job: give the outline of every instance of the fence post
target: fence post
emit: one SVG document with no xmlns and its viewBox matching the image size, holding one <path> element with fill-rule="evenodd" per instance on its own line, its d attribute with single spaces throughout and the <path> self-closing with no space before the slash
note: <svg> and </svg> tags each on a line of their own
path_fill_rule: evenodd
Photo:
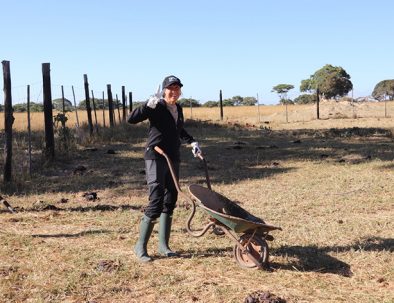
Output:
<svg viewBox="0 0 394 303">
<path fill-rule="evenodd" d="M 126 119 L 126 101 L 125 86 L 122 86 L 122 107 L 123 121 L 127 120 Z"/>
<path fill-rule="evenodd" d="M 384 99 L 385 105 L 385 118 L 387 118 L 387 98 L 385 95 L 385 101 Z"/>
<path fill-rule="evenodd" d="M 77 124 L 77 128 L 79 128 L 79 121 L 77 108 L 75 94 L 73 85 L 72 88 L 73 98 L 75 111 Z"/>
<path fill-rule="evenodd" d="M 43 101 L 44 109 L 45 131 L 45 141 L 46 145 L 45 148 L 45 152 L 47 159 L 52 160 L 55 158 L 55 151 L 54 136 L 53 123 L 52 100 L 51 91 L 50 68 L 50 63 L 42 63 L 43 87 Z"/>
<path fill-rule="evenodd" d="M 288 103 L 286 99 L 285 104 L 286 118 L 286 123 L 288 123 Z"/>
<path fill-rule="evenodd" d="M 219 100 L 220 110 L 220 119 L 223 120 L 223 109 L 222 94 L 222 90 L 220 90 Z"/>
<path fill-rule="evenodd" d="M 119 107 L 119 101 L 117 93 L 116 95 L 116 105 L 118 113 L 118 118 L 119 124 L 121 123 L 121 119 Z"/>
<path fill-rule="evenodd" d="M 96 108 L 94 94 L 93 90 L 91 90 L 92 98 L 93 109 L 95 118 L 95 126 L 97 135 L 99 133 L 98 126 L 97 116 L 96 112 Z"/>
<path fill-rule="evenodd" d="M 64 93 L 64 89 L 63 85 L 61 85 L 62 101 L 62 113 L 65 117 L 65 100 Z"/>
<path fill-rule="evenodd" d="M 131 113 L 133 109 L 133 105 L 132 102 L 133 104 L 132 96 L 132 92 L 129 92 L 129 112 Z"/>
<path fill-rule="evenodd" d="M 31 178 L 32 166 L 32 153 L 31 134 L 31 126 L 30 107 L 30 85 L 27 85 L 27 109 L 28 135 L 28 145 L 29 163 L 29 175 Z"/>
<path fill-rule="evenodd" d="M 320 99 L 320 93 L 318 87 L 316 91 L 317 101 L 317 105 L 316 103 L 317 107 L 316 106 L 317 114 L 317 118 L 319 121 L 320 117 L 320 111 L 319 107 Z"/>
<path fill-rule="evenodd" d="M 111 84 L 107 84 L 107 93 L 108 101 L 109 113 L 109 117 L 110 127 L 113 127 L 114 125 L 113 103 L 111 87 Z"/>
<path fill-rule="evenodd" d="M 103 114 L 103 125 L 104 129 L 106 127 L 105 118 L 105 106 L 106 108 L 105 103 L 105 93 L 103 90 L 102 94 L 102 98 Z"/>
<path fill-rule="evenodd" d="M 89 87 L 87 74 L 84 74 L 84 79 L 85 97 L 86 106 L 88 121 L 90 135 L 94 134 L 93 133 L 93 126 L 91 112 L 90 102 L 89 91 Z"/>
<path fill-rule="evenodd" d="M 4 90 L 4 104 L 5 122 L 4 126 L 5 130 L 5 136 L 4 159 L 4 167 L 3 182 L 6 183 L 10 182 L 12 179 L 12 125 L 14 120 L 13 113 L 12 105 L 11 86 L 10 61 L 2 61 L 3 68 Z"/>
<path fill-rule="evenodd" d="M 261 122 L 260 111 L 259 96 L 257 92 L 257 102 L 258 116 L 258 122 L 260 123 Z"/>
</svg>

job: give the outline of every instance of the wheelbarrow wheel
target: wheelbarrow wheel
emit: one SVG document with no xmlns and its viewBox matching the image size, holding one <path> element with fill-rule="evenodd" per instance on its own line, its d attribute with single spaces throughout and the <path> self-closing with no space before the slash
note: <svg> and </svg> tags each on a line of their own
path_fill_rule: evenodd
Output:
<svg viewBox="0 0 394 303">
<path fill-rule="evenodd" d="M 237 262 L 241 267 L 246 268 L 256 268 L 257 266 L 253 259 L 257 260 L 261 267 L 267 267 L 268 265 L 269 254 L 269 250 L 267 242 L 263 239 L 255 235 L 254 234 L 253 238 L 251 234 L 245 234 L 240 237 L 239 244 L 245 245 L 249 243 L 244 251 L 237 245 L 234 246 L 234 256 Z"/>
</svg>

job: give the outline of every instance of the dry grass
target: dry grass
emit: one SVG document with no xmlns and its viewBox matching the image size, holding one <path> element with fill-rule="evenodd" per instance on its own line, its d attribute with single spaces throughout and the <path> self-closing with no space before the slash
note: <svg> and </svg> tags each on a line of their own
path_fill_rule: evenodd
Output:
<svg viewBox="0 0 394 303">
<path fill-rule="evenodd" d="M 272 271 L 244 270 L 237 265 L 232 254 L 232 243 L 229 238 L 208 234 L 195 239 L 185 232 L 185 222 L 189 211 L 181 207 L 176 208 L 171 242 L 173 248 L 181 253 L 181 258 L 168 259 L 157 257 L 157 231 L 153 235 L 148 248 L 156 261 L 144 266 L 136 261 L 131 250 L 138 234 L 138 221 L 146 201 L 146 192 L 141 155 L 146 135 L 145 126 L 119 126 L 113 131 L 101 129 L 101 137 L 91 140 L 89 146 L 82 146 L 45 168 L 41 168 L 40 152 L 36 151 L 33 179 L 17 179 L 18 184 L 3 190 L 3 195 L 18 212 L 14 214 L 0 209 L 0 302 L 242 302 L 253 291 L 269 291 L 291 302 L 393 302 L 394 284 L 394 225 L 393 221 L 394 143 L 390 131 L 394 124 L 392 118 L 378 119 L 332 119 L 291 123 L 278 123 L 270 129 L 255 127 L 238 127 L 230 118 L 226 123 L 188 122 L 188 130 L 200 141 L 207 158 L 213 189 L 234 200 L 255 215 L 282 227 L 283 231 L 272 232 L 276 239 L 270 243 Z M 192 157 L 189 148 L 184 147 L 181 171 L 181 185 L 184 190 L 192 183 L 204 184 L 204 172 L 201 163 Z M 202 226 L 208 218 L 200 209 L 193 222 L 194 227 Z M 91 191 L 97 192 L 100 200 L 88 201 L 81 195 Z M 19 151 L 24 149 L 26 144 L 18 133 Z M 80 174 L 75 172 L 75 168 L 82 165 L 87 169 Z M 41 146 L 37 138 L 35 149 Z M 116 154 L 106 153 L 112 148 Z"/>
<path fill-rule="evenodd" d="M 287 121 L 286 118 L 286 107 L 281 105 L 268 105 L 233 107 L 224 107 L 223 114 L 223 123 L 239 123 L 243 125 L 253 126 L 267 126 L 273 129 L 287 129 L 302 128 L 307 124 L 308 128 L 322 128 L 326 124 L 330 127 L 351 127 L 355 126 L 364 127 L 394 127 L 391 117 L 394 117 L 394 102 L 387 102 L 385 110 L 385 104 L 373 102 L 359 103 L 325 101 L 320 103 L 320 120 L 316 120 L 316 105 L 289 105 L 287 108 Z M 210 108 L 200 107 L 198 108 L 184 108 L 185 119 L 220 122 L 220 112 L 219 108 Z M 44 117 L 43 113 L 31 113 L 31 128 L 38 131 L 44 129 Z M 18 130 L 27 130 L 27 113 L 14 113 L 15 119 L 14 128 Z M 107 127 L 109 124 L 108 111 L 105 111 L 103 119 L 103 110 L 97 110 L 97 123 L 102 126 L 104 119 Z M 74 127 L 77 123 L 75 112 L 68 112 L 67 115 L 68 120 L 67 125 Z M 86 111 L 78 110 L 77 113 L 81 124 L 87 123 L 87 116 Z M 4 113 L 0 113 L 0 130 L 4 129 Z M 115 122 L 118 123 L 119 117 L 119 113 L 115 109 Z M 93 123 L 95 123 L 95 117 L 92 112 Z M 338 120 L 333 123 L 332 120 Z"/>
</svg>

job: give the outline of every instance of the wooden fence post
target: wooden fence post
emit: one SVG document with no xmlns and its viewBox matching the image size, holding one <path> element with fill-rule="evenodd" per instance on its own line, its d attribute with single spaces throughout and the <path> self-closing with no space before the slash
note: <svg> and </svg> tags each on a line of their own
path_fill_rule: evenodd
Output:
<svg viewBox="0 0 394 303">
<path fill-rule="evenodd" d="M 91 112 L 90 102 L 89 91 L 89 87 L 87 74 L 84 74 L 84 79 L 85 97 L 86 106 L 88 121 L 90 135 L 94 134 L 93 133 L 93 126 Z"/>
<path fill-rule="evenodd" d="M 220 119 L 223 120 L 223 109 L 222 94 L 222 90 L 220 90 L 219 100 L 220 110 Z"/>
<path fill-rule="evenodd" d="M 3 182 L 6 183 L 10 182 L 12 179 L 12 126 L 14 119 L 13 114 L 12 103 L 11 86 L 10 61 L 2 61 L 3 68 L 4 90 L 4 106 L 5 122 L 4 126 L 5 130 L 5 136 L 4 159 L 4 167 Z"/>
<path fill-rule="evenodd" d="M 118 118 L 119 124 L 121 123 L 121 119 L 119 107 L 119 101 L 117 93 L 116 95 L 116 105 L 118 113 Z"/>
<path fill-rule="evenodd" d="M 110 127 L 113 127 L 114 125 L 114 121 L 113 104 L 112 93 L 111 88 L 111 84 L 107 84 L 107 93 L 108 101 L 109 113 L 109 117 Z"/>
<path fill-rule="evenodd" d="M 44 109 L 45 131 L 45 144 L 46 142 L 45 150 L 45 154 L 48 160 L 53 160 L 55 157 L 55 147 L 54 136 L 53 123 L 52 100 L 51 91 L 50 68 L 50 63 L 42 63 L 43 87 L 43 101 Z"/>
<path fill-rule="evenodd" d="M 65 115 L 65 100 L 64 93 L 64 89 L 63 85 L 61 85 L 62 101 L 62 114 Z"/>
<path fill-rule="evenodd" d="M 320 92 L 318 88 L 317 88 L 316 92 L 317 102 L 316 106 L 317 116 L 318 121 L 320 118 L 320 111 L 319 107 L 320 103 Z"/>
<path fill-rule="evenodd" d="M 103 125 L 104 129 L 106 127 L 105 118 L 105 93 L 103 90 L 102 94 L 102 98 L 103 114 Z"/>
<path fill-rule="evenodd" d="M 286 123 L 288 123 L 288 104 L 286 99 L 285 104 L 286 118 Z"/>
<path fill-rule="evenodd" d="M 97 116 L 96 112 L 96 108 L 94 94 L 93 90 L 91 90 L 92 96 L 92 100 L 93 108 L 95 119 L 95 123 L 96 133 L 100 132 L 99 131 L 98 128 Z"/>
<path fill-rule="evenodd" d="M 29 163 L 29 175 L 31 178 L 32 166 L 32 153 L 31 134 L 31 128 L 30 105 L 30 85 L 27 85 L 27 109 L 28 135 L 28 145 Z"/>
<path fill-rule="evenodd" d="M 125 86 L 122 86 L 122 105 L 123 121 L 127 120 L 126 119 L 126 101 Z"/>
<path fill-rule="evenodd" d="M 133 92 L 129 92 L 129 112 L 131 113 L 133 109 L 132 93 Z"/>
<path fill-rule="evenodd" d="M 72 85 L 72 90 L 73 96 L 74 106 L 76 117 L 77 124 L 77 128 L 79 128 L 79 120 L 77 108 L 75 95 L 74 88 Z"/>
<path fill-rule="evenodd" d="M 257 102 L 258 116 L 258 121 L 260 124 L 261 120 L 260 111 L 259 96 L 257 92 Z"/>
</svg>

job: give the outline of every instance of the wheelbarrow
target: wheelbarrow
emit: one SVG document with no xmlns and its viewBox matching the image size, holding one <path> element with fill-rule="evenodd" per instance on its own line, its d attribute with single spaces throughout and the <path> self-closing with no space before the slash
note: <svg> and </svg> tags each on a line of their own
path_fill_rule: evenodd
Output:
<svg viewBox="0 0 394 303">
<path fill-rule="evenodd" d="M 211 189 L 207 165 L 206 161 L 201 153 L 197 156 L 203 161 L 206 177 L 207 187 L 194 184 L 188 186 L 190 197 L 183 192 L 180 187 L 171 161 L 164 151 L 158 147 L 154 147 L 155 151 L 164 156 L 168 164 L 173 179 L 178 192 L 191 206 L 191 213 L 188 218 L 186 225 L 188 233 L 195 237 L 202 237 L 210 228 L 216 235 L 227 235 L 234 243 L 233 253 L 234 257 L 239 265 L 244 268 L 248 268 L 265 269 L 269 268 L 269 247 L 267 241 L 271 241 L 275 238 L 268 232 L 275 230 L 282 230 L 281 227 L 272 225 L 253 215 L 229 199 Z M 209 221 L 200 231 L 192 230 L 191 223 L 196 211 L 196 203 L 210 216 Z"/>
</svg>

